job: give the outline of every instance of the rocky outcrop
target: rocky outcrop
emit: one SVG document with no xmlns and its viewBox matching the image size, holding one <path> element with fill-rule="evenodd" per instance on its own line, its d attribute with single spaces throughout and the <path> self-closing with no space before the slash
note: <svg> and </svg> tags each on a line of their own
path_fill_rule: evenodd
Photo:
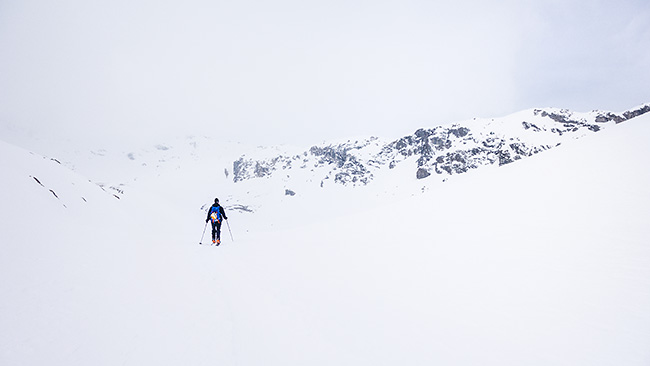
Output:
<svg viewBox="0 0 650 366">
<path fill-rule="evenodd" d="M 642 106 L 635 109 L 624 112 L 623 115 L 625 117 L 625 121 L 639 116 L 646 113 L 650 112 L 650 104 L 647 104 Z"/>
<path fill-rule="evenodd" d="M 294 169 L 308 169 L 315 176 L 310 180 L 319 181 L 322 188 L 327 181 L 343 185 L 365 185 L 371 182 L 380 169 L 393 169 L 402 164 L 412 164 L 415 179 L 425 179 L 433 175 L 447 175 L 460 174 L 488 165 L 506 165 L 557 146 L 566 140 L 575 139 L 599 131 L 610 123 L 619 123 L 649 112 L 650 104 L 619 114 L 597 111 L 579 114 L 563 109 L 537 109 L 498 119 L 472 121 L 427 129 L 419 129 L 412 134 L 386 143 L 374 137 L 365 140 L 318 146 L 313 146 L 308 150 L 293 156 L 281 155 L 268 159 L 258 160 L 242 156 L 233 163 L 233 178 L 236 183 L 248 179 L 269 177 L 278 171 L 288 171 Z"/>
</svg>

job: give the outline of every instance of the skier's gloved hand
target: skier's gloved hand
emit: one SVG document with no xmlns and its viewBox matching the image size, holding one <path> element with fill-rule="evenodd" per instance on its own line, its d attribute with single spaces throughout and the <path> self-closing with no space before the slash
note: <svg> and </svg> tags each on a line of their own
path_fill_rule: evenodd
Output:
<svg viewBox="0 0 650 366">
<path fill-rule="evenodd" d="M 204 222 L 208 223 L 209 219 L 205 219 L 207 220 Z"/>
</svg>

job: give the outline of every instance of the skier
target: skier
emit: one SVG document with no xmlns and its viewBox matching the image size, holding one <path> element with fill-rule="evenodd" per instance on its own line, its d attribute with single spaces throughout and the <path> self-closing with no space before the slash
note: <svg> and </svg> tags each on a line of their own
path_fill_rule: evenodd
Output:
<svg viewBox="0 0 650 366">
<path fill-rule="evenodd" d="M 220 244 L 220 240 L 221 226 L 222 220 L 226 220 L 228 219 L 222 206 L 220 206 L 218 198 L 215 198 L 214 203 L 208 211 L 206 222 L 211 221 L 212 227 L 212 243 L 218 245 Z"/>
</svg>

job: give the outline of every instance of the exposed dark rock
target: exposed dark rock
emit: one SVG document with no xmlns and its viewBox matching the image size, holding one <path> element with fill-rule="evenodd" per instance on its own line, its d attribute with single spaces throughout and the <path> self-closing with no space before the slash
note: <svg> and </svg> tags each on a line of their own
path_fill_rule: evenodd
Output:
<svg viewBox="0 0 650 366">
<path fill-rule="evenodd" d="M 229 210 L 234 210 L 238 211 L 251 213 L 255 211 L 248 206 L 239 204 L 234 204 L 236 205 L 231 205 L 226 208 Z M 205 208 L 202 208 L 202 210 L 205 210 Z"/>
<path fill-rule="evenodd" d="M 458 127 L 460 128 L 454 128 L 449 130 L 449 133 L 454 135 L 455 137 L 460 138 L 464 137 L 468 135 L 470 131 L 468 128 L 462 127 Z"/>
<path fill-rule="evenodd" d="M 450 160 L 453 161 L 459 162 L 463 164 L 465 163 L 465 159 L 463 158 L 463 154 L 456 152 L 458 153 L 455 153 L 450 156 Z"/>
<path fill-rule="evenodd" d="M 315 174 L 320 175 L 312 178 L 314 182 L 320 182 L 322 188 L 324 180 L 332 178 L 335 183 L 345 185 L 366 185 L 374 179 L 374 172 L 385 168 L 392 169 L 407 160 L 416 165 L 416 178 L 421 179 L 426 178 L 434 172 L 438 174 L 461 174 L 480 167 L 493 164 L 505 165 L 559 145 L 560 141 L 571 136 L 579 137 L 586 132 L 597 132 L 604 128 L 604 123 L 614 121 L 618 122 L 650 111 L 650 104 L 633 111 L 627 112 L 622 116 L 607 112 L 597 113 L 583 117 L 565 110 L 533 110 L 534 123 L 527 121 L 520 121 L 523 130 L 533 131 L 536 137 L 532 139 L 530 133 L 518 135 L 508 128 L 502 129 L 497 128 L 492 131 L 481 129 L 475 130 L 460 124 L 417 130 L 412 134 L 382 145 L 374 144 L 378 152 L 360 151 L 372 143 L 373 139 L 323 146 L 312 146 L 308 151 L 288 157 L 283 156 L 257 161 L 242 157 L 233 163 L 234 182 L 273 175 L 278 170 L 293 169 L 308 169 Z"/>
<path fill-rule="evenodd" d="M 643 114 L 650 112 L 650 104 L 647 104 L 635 110 L 630 111 L 626 111 L 623 115 L 624 116 L 626 120 L 637 117 Z"/>
<path fill-rule="evenodd" d="M 37 183 L 43 187 L 45 186 L 40 182 L 40 180 L 35 177 L 32 177 Z"/>
<path fill-rule="evenodd" d="M 524 128 L 524 129 L 529 130 L 527 129 L 532 129 L 537 132 L 541 131 L 541 129 L 537 126 L 534 124 L 523 121 L 522 124 Z"/>
<path fill-rule="evenodd" d="M 341 167 L 346 163 L 344 162 L 350 158 L 345 150 L 337 149 L 331 146 L 321 147 L 314 146 L 310 148 L 310 153 L 321 158 L 320 161 L 321 164 L 334 164 L 339 167 Z"/>
<path fill-rule="evenodd" d="M 531 155 L 530 154 L 528 150 L 527 152 L 526 146 L 520 143 L 513 143 L 509 145 L 512 150 L 517 154 L 527 156 Z"/>
<path fill-rule="evenodd" d="M 260 162 L 256 162 L 255 169 L 255 176 L 258 177 L 262 177 L 268 175 L 270 171 L 269 167 L 265 164 Z"/>
<path fill-rule="evenodd" d="M 497 152 L 497 154 L 499 163 L 499 167 L 510 163 L 514 161 L 513 160 L 510 155 L 510 152 L 507 150 L 501 150 Z"/>
<path fill-rule="evenodd" d="M 544 117 L 548 117 L 555 121 L 559 123 L 568 124 L 575 123 L 575 121 L 570 120 L 564 115 L 556 113 L 550 112 L 552 113 L 549 113 L 545 111 L 541 111 L 541 116 Z M 562 113 L 566 113 L 569 111 L 563 110 Z"/>
<path fill-rule="evenodd" d="M 234 179 L 233 177 L 234 182 L 237 182 L 242 180 L 246 178 L 244 177 L 245 169 L 245 161 L 243 157 L 240 157 L 239 159 L 233 162 L 233 171 Z"/>
<path fill-rule="evenodd" d="M 419 168 L 416 173 L 416 178 L 418 179 L 422 179 L 427 177 L 431 175 L 431 174 L 428 170 L 423 168 Z"/>
<path fill-rule="evenodd" d="M 606 123 L 611 121 L 615 121 L 615 123 L 619 123 L 624 121 L 626 119 L 625 118 L 615 114 L 611 113 L 603 113 L 605 114 L 601 114 L 596 117 L 595 122 L 600 123 Z"/>
<path fill-rule="evenodd" d="M 418 139 L 422 140 L 426 139 L 432 134 L 431 131 L 432 130 L 418 129 L 414 134 Z"/>
</svg>

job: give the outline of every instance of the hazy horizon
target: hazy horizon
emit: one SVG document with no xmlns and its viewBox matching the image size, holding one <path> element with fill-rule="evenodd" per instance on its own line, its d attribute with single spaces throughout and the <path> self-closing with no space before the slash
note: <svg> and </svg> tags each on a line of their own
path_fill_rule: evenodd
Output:
<svg viewBox="0 0 650 366">
<path fill-rule="evenodd" d="M 52 3 L 37 0 L 0 2 L 0 83 L 0 134 L 10 130 L 43 138 L 64 140 L 72 138 L 143 139 L 160 135 L 206 133 L 229 140 L 263 144 L 295 143 L 360 135 L 396 135 L 424 127 L 478 117 L 497 117 L 532 107 L 555 107 L 583 111 L 598 109 L 621 111 L 649 101 L 650 76 L 650 11 L 644 2 L 512 1 L 491 2 L 463 1 L 302 2 L 291 0 L 268 2 L 215 2 L 199 0 L 177 2 L 117 1 L 98 5 L 76 0 Z"/>
</svg>

